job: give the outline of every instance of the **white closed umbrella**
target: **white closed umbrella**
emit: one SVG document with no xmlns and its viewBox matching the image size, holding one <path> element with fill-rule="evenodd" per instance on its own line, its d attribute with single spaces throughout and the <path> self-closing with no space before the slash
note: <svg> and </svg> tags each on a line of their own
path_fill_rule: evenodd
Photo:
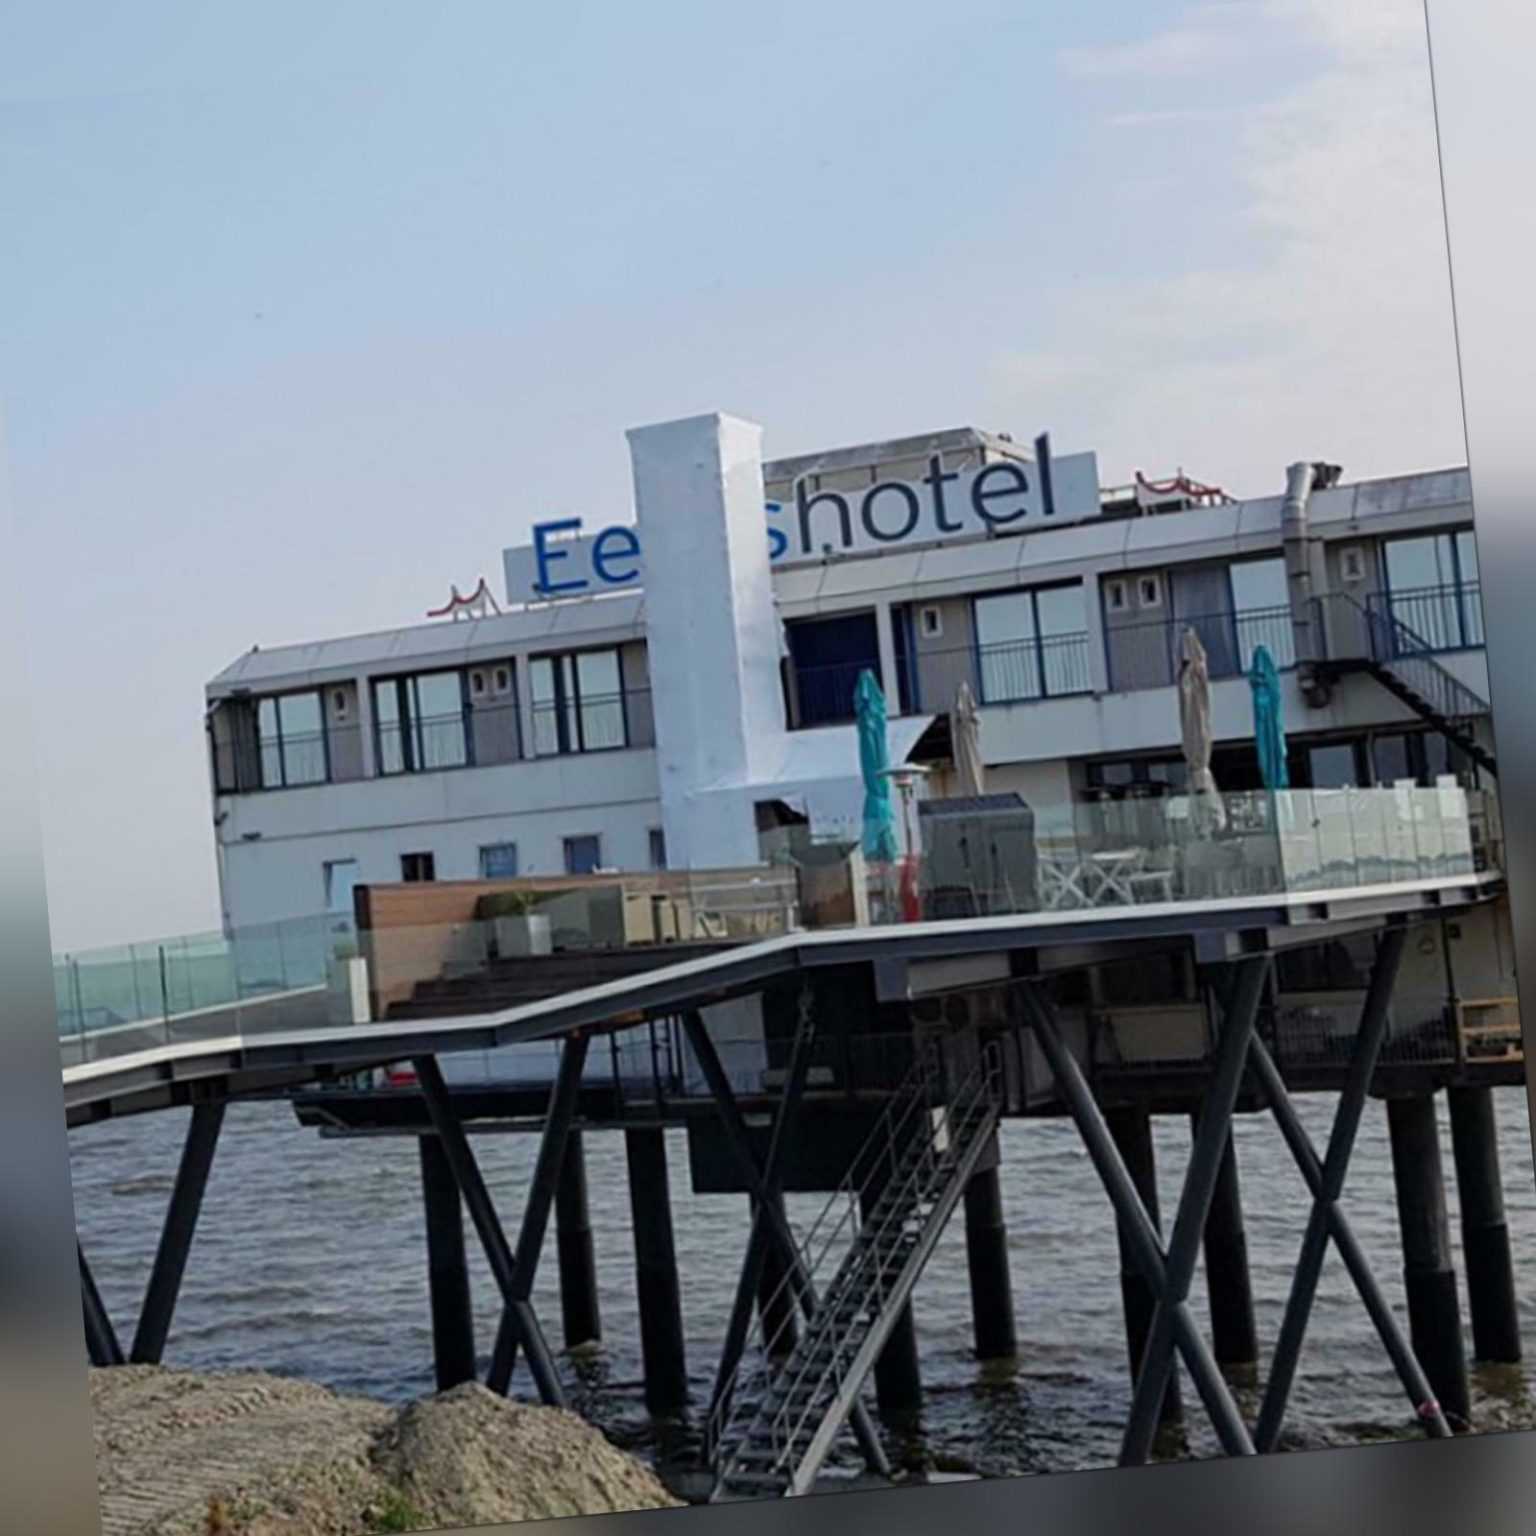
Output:
<svg viewBox="0 0 1536 1536">
<path fill-rule="evenodd" d="M 981 797 L 984 793 L 984 767 L 981 756 L 979 711 L 968 682 L 961 680 L 951 718 L 952 747 L 959 795 L 963 797 Z"/>
<path fill-rule="evenodd" d="M 1209 668 L 1205 650 L 1194 628 L 1186 628 L 1181 639 L 1178 692 L 1183 752 L 1188 771 L 1192 831 L 1203 834 L 1224 828 L 1226 818 L 1219 791 L 1210 768 L 1212 739 Z"/>
</svg>

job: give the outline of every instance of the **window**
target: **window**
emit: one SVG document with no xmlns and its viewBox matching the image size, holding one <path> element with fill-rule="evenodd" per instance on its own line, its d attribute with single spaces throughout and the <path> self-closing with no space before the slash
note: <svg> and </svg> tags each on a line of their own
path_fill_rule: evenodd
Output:
<svg viewBox="0 0 1536 1536">
<path fill-rule="evenodd" d="M 564 858 L 566 873 L 572 875 L 589 875 L 601 867 L 600 840 L 597 835 L 582 835 L 564 838 Z"/>
<path fill-rule="evenodd" d="M 351 915 L 354 909 L 353 893 L 359 880 L 358 862 L 353 858 L 326 862 L 323 866 L 326 911 L 330 913 Z"/>
<path fill-rule="evenodd" d="M 1384 545 L 1388 610 L 1395 623 L 1393 641 L 1404 650 L 1425 649 L 1439 651 L 1478 647 L 1484 644 L 1477 551 L 1471 529 L 1391 540 Z"/>
<path fill-rule="evenodd" d="M 1137 587 L 1140 606 L 1145 609 L 1162 607 L 1162 586 L 1160 578 L 1155 573 L 1138 577 Z"/>
<path fill-rule="evenodd" d="M 484 672 L 477 669 L 470 674 L 472 696 L 478 697 L 484 695 L 486 691 L 486 680 Z"/>
<path fill-rule="evenodd" d="M 1089 692 L 1086 613 L 1082 583 L 1003 593 L 976 598 L 974 602 L 981 703 L 994 703 Z"/>
<path fill-rule="evenodd" d="M 1440 776 L 1450 775 L 1465 781 L 1475 778 L 1474 766 L 1461 750 L 1453 746 L 1436 730 L 1418 730 L 1401 733 L 1378 734 L 1372 739 L 1370 749 L 1375 783 L 1385 787 L 1406 779 L 1425 787 L 1432 787 Z"/>
<path fill-rule="evenodd" d="M 1294 638 L 1285 561 L 1282 556 L 1232 563 L 1229 574 L 1240 671 L 1247 672 L 1252 668 L 1254 652 L 1261 644 L 1268 650 L 1277 668 L 1291 667 L 1295 661 Z"/>
<path fill-rule="evenodd" d="M 1359 546 L 1349 546 L 1340 550 L 1339 558 L 1341 579 L 1344 583 L 1354 585 L 1363 582 L 1366 577 L 1366 566 L 1364 552 Z"/>
<path fill-rule="evenodd" d="M 375 681 L 373 686 L 379 771 L 385 775 L 467 766 L 471 761 L 470 737 L 467 727 L 467 679 L 460 670 L 452 670 Z"/>
<path fill-rule="evenodd" d="M 495 668 L 493 691 L 500 696 L 511 692 L 511 668 L 504 666 Z"/>
<path fill-rule="evenodd" d="M 1085 781 L 1088 788 L 1101 796 L 1120 798 L 1128 794 L 1158 794 L 1183 791 L 1187 781 L 1187 767 L 1181 757 L 1168 758 L 1148 758 L 1093 762 L 1085 764 Z"/>
<path fill-rule="evenodd" d="M 257 731 L 261 785 L 265 788 L 324 783 L 328 778 L 328 756 L 320 693 L 312 691 L 261 698 L 257 712 Z"/>
<path fill-rule="evenodd" d="M 346 690 L 337 689 L 332 691 L 332 711 L 335 718 L 339 720 L 346 719 L 349 713 L 349 702 Z"/>
<path fill-rule="evenodd" d="M 1105 583 L 1105 601 L 1109 612 L 1123 612 L 1129 607 L 1127 583 L 1119 578 Z"/>
<path fill-rule="evenodd" d="M 530 663 L 534 754 L 540 756 L 614 749 L 629 744 L 619 650 L 609 649 L 533 657 Z"/>
<path fill-rule="evenodd" d="M 665 870 L 667 866 L 666 844 L 664 830 L 659 828 L 652 828 L 649 833 L 649 851 L 651 868 L 657 870 Z"/>
<path fill-rule="evenodd" d="M 431 882 L 435 880 L 435 858 L 432 852 L 415 852 L 401 855 L 402 880 L 407 883 Z"/>
<path fill-rule="evenodd" d="M 1307 755 L 1311 782 L 1309 787 L 1316 789 L 1358 788 L 1362 782 L 1355 743 L 1345 742 L 1313 747 Z"/>
<path fill-rule="evenodd" d="M 920 609 L 920 632 L 924 638 L 940 638 L 943 633 L 942 611 L 936 606 L 925 606 Z"/>
<path fill-rule="evenodd" d="M 505 842 L 479 847 L 479 869 L 481 879 L 517 878 L 518 870 L 518 854 L 516 843 Z"/>
</svg>

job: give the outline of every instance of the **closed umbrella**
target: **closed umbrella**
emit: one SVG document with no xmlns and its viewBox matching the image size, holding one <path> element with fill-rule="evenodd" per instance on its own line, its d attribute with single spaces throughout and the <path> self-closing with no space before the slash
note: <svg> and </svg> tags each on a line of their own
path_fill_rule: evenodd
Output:
<svg viewBox="0 0 1536 1536">
<path fill-rule="evenodd" d="M 1286 790 L 1289 786 L 1287 756 L 1279 675 L 1271 654 L 1265 646 L 1259 645 L 1255 650 L 1249 679 L 1252 692 L 1255 740 L 1262 782 L 1268 791 Z"/>
<path fill-rule="evenodd" d="M 963 797 L 981 797 L 984 793 L 984 769 L 980 749 L 980 720 L 978 708 L 968 682 L 961 680 L 951 718 L 952 747 L 959 795 Z"/>
<path fill-rule="evenodd" d="M 1225 826 L 1225 813 L 1210 766 L 1212 742 L 1209 669 L 1205 650 L 1194 628 L 1187 628 L 1182 636 L 1178 691 L 1183 751 L 1188 771 L 1192 828 L 1197 834 L 1217 830 Z"/>
<path fill-rule="evenodd" d="M 889 778 L 884 774 L 889 765 L 884 696 L 873 673 L 866 669 L 859 675 L 854 694 L 861 774 L 864 787 L 862 842 L 864 856 L 872 863 L 893 863 L 899 856 Z"/>
</svg>

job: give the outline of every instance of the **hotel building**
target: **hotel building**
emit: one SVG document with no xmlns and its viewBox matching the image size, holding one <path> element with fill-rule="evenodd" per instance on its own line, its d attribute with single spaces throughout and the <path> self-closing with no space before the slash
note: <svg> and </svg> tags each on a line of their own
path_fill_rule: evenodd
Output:
<svg viewBox="0 0 1536 1536">
<path fill-rule="evenodd" d="M 1044 830 L 1104 805 L 1180 794 L 1184 772 L 1175 681 L 1181 636 L 1193 627 L 1210 661 L 1214 777 L 1223 791 L 1259 788 L 1248 667 L 1262 644 L 1281 670 L 1291 786 L 1318 789 L 1449 782 L 1491 791 L 1494 762 L 1469 476 L 1463 467 L 1351 482 L 1333 465 L 1277 466 L 1272 492 L 1240 498 L 1183 477 L 1104 488 L 1092 453 L 1052 456 L 1049 446 L 965 428 L 764 463 L 755 425 L 716 415 L 632 432 L 637 522 L 610 528 L 542 525 L 529 546 L 505 551 L 506 600 L 381 633 L 251 650 L 207 685 L 215 823 L 225 924 L 236 928 L 324 911 L 349 912 L 356 884 L 750 865 L 759 861 L 763 828 L 803 819 L 818 836 L 856 838 L 861 798 L 852 693 L 862 671 L 875 672 L 888 702 L 891 759 L 923 764 L 930 795 L 951 787 L 950 716 L 962 681 L 976 698 L 987 791 L 1017 791 Z M 1507 918 L 1498 907 L 1478 945 L 1482 992 L 1508 982 Z M 1496 842 L 1496 814 L 1479 835 Z"/>
</svg>

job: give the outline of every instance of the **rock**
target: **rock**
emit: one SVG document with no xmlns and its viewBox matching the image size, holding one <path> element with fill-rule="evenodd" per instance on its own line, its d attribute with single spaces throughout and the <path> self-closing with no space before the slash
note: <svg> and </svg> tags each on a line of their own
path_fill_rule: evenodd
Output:
<svg viewBox="0 0 1536 1536">
<path fill-rule="evenodd" d="M 104 1536 L 360 1536 L 559 1515 L 675 1506 L 649 1468 L 609 1444 L 598 1431 L 570 1413 L 506 1401 L 473 1383 L 398 1410 L 308 1383 L 251 1372 L 192 1373 L 140 1365 L 91 1371 L 97 1461 Z"/>
</svg>

